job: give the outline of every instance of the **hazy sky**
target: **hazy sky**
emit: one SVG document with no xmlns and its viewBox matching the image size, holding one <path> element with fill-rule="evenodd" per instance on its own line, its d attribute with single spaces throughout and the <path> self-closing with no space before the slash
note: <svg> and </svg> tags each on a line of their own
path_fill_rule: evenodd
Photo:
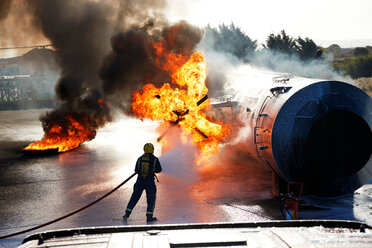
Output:
<svg viewBox="0 0 372 248">
<path fill-rule="evenodd" d="M 163 12 L 164 16 L 174 23 L 182 19 L 199 26 L 204 27 L 209 24 L 215 27 L 223 23 L 228 24 L 232 22 L 239 27 L 253 40 L 257 40 L 259 44 L 263 44 L 270 33 L 278 34 L 283 28 L 289 36 L 296 38 L 300 36 L 303 38 L 308 37 L 314 40 L 316 44 L 325 47 L 335 43 L 343 47 L 372 46 L 372 0 L 315 0 L 309 1 L 291 0 L 175 0 L 163 0 L 168 2 L 168 6 Z M 0 23 L 0 47 L 27 46 L 50 43 L 44 36 L 41 31 L 34 28 L 22 4 L 23 0 L 13 0 L 14 4 L 7 18 Z M 0 50 L 0 57 L 9 57 L 24 53 L 28 49 L 20 49 L 16 50 Z M 91 0 L 106 3 L 115 2 L 123 0 Z M 139 4 L 150 2 L 154 0 L 132 0 Z"/>
<path fill-rule="evenodd" d="M 264 42 L 270 33 L 278 33 L 284 29 L 291 36 L 296 37 L 300 36 L 304 38 L 309 37 L 315 41 L 330 40 L 338 41 L 342 40 L 369 40 L 366 45 L 372 45 L 372 0 L 314 0 L 310 1 L 292 0 L 220 0 L 171 0 L 168 15 L 172 20 L 185 19 L 191 23 L 203 26 L 209 24 L 216 26 L 221 23 L 233 23 L 242 28 L 249 37 L 260 42 Z M 356 45 L 352 41 L 348 41 L 345 45 Z"/>
</svg>

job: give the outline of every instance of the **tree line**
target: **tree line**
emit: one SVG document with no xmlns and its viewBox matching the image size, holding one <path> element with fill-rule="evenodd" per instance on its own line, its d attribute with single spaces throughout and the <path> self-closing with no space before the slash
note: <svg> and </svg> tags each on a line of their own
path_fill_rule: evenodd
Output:
<svg viewBox="0 0 372 248">
<path fill-rule="evenodd" d="M 372 77 L 372 46 L 344 49 L 336 44 L 334 44 L 326 48 L 319 46 L 311 39 L 307 37 L 303 38 L 300 37 L 296 38 L 290 37 L 283 29 L 279 34 L 270 33 L 265 42 L 260 49 L 256 40 L 253 40 L 238 27 L 231 23 L 230 25 L 222 24 L 215 28 L 208 25 L 205 29 L 205 35 L 207 39 L 213 39 L 213 48 L 218 51 L 231 54 L 240 60 L 245 63 L 254 63 L 253 58 L 261 53 L 270 52 L 274 54 L 280 54 L 289 58 L 295 58 L 305 62 L 320 60 L 324 61 L 325 56 L 334 58 L 330 62 L 335 70 L 356 79 L 362 77 Z"/>
</svg>

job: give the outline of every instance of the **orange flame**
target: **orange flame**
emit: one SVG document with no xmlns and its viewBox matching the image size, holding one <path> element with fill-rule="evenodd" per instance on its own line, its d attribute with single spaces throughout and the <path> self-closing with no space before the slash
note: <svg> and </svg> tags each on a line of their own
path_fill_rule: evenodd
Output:
<svg viewBox="0 0 372 248">
<path fill-rule="evenodd" d="M 88 123 L 88 117 L 84 117 L 80 123 L 70 115 L 66 115 L 66 120 L 64 120 L 64 125 L 54 124 L 46 129 L 44 136 L 41 141 L 35 141 L 28 146 L 23 150 L 39 150 L 58 149 L 58 152 L 62 152 L 73 149 L 77 148 L 80 144 L 86 141 L 94 138 L 96 133 L 94 129 L 90 128 L 86 123 Z"/>
<path fill-rule="evenodd" d="M 178 53 L 173 53 L 169 52 L 164 48 L 165 44 L 162 42 L 157 42 L 159 43 L 152 42 L 152 44 L 155 50 L 156 55 L 157 55 L 156 59 L 156 63 L 158 67 L 166 71 L 168 71 L 172 74 L 178 70 L 181 67 L 188 61 L 188 58 Z"/>
<path fill-rule="evenodd" d="M 206 100 L 202 103 L 198 105 L 198 101 L 204 97 L 208 91 L 205 85 L 207 73 L 207 67 L 202 53 L 198 52 L 194 53 L 188 58 L 179 54 L 169 53 L 164 50 L 161 43 L 153 43 L 158 59 L 156 60 L 158 67 L 171 72 L 172 83 L 179 86 L 173 89 L 169 83 L 165 83 L 161 88 L 157 88 L 152 84 L 147 84 L 139 91 L 132 92 L 132 109 L 136 116 L 142 119 L 147 118 L 154 120 L 160 120 L 167 121 L 174 124 L 178 124 L 183 130 L 192 135 L 193 141 L 199 148 L 203 155 L 209 155 L 218 151 L 218 145 L 228 136 L 230 131 L 228 127 L 222 123 L 214 123 L 210 121 L 210 118 L 202 111 L 210 108 L 210 101 Z"/>
</svg>

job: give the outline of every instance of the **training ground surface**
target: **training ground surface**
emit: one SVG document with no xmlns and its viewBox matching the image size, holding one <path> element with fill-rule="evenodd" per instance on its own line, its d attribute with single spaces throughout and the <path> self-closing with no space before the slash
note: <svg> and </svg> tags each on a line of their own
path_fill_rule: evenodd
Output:
<svg viewBox="0 0 372 248">
<path fill-rule="evenodd" d="M 224 173 L 199 174 L 193 162 L 190 146 L 180 147 L 160 155 L 160 145 L 156 144 L 156 123 L 123 118 L 99 130 L 95 139 L 82 145 L 77 149 L 66 153 L 44 156 L 24 156 L 20 150 L 36 139 L 41 139 L 43 133 L 38 116 L 47 110 L 22 110 L 20 111 L 0 111 L 0 236 L 23 230 L 57 218 L 86 205 L 108 192 L 133 173 L 135 161 L 141 155 L 143 143 L 151 142 L 155 143 L 155 154 L 160 157 L 164 172 L 159 175 L 157 201 L 155 216 L 160 220 L 155 224 L 226 222 L 259 221 L 282 219 L 279 201 L 271 198 L 271 176 L 268 170 L 251 160 L 247 160 L 238 174 L 235 166 L 233 171 L 229 172 L 228 167 L 218 168 Z M 32 233 L 58 229 L 95 226 L 132 225 L 145 225 L 146 198 L 144 193 L 127 223 L 123 223 L 121 219 L 130 196 L 135 179 L 132 179 L 118 191 L 102 201 L 82 212 Z M 330 198 L 304 197 L 305 203 L 299 213 L 299 219 L 336 219 L 359 220 L 372 224 L 372 184 L 367 184 L 352 195 Z M 0 247 L 15 247 L 21 244 L 22 240 L 31 233 L 18 236 L 0 241 Z M 364 177 L 371 183 L 372 174 L 365 170 Z"/>
</svg>

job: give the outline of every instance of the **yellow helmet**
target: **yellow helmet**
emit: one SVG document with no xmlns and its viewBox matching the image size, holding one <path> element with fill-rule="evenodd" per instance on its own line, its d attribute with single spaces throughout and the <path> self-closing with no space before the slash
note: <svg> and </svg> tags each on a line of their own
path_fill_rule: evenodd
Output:
<svg viewBox="0 0 372 248">
<path fill-rule="evenodd" d="M 154 148 L 153 144 L 149 143 L 146 143 L 144 146 L 144 152 L 147 153 L 153 153 L 154 152 Z"/>
</svg>

